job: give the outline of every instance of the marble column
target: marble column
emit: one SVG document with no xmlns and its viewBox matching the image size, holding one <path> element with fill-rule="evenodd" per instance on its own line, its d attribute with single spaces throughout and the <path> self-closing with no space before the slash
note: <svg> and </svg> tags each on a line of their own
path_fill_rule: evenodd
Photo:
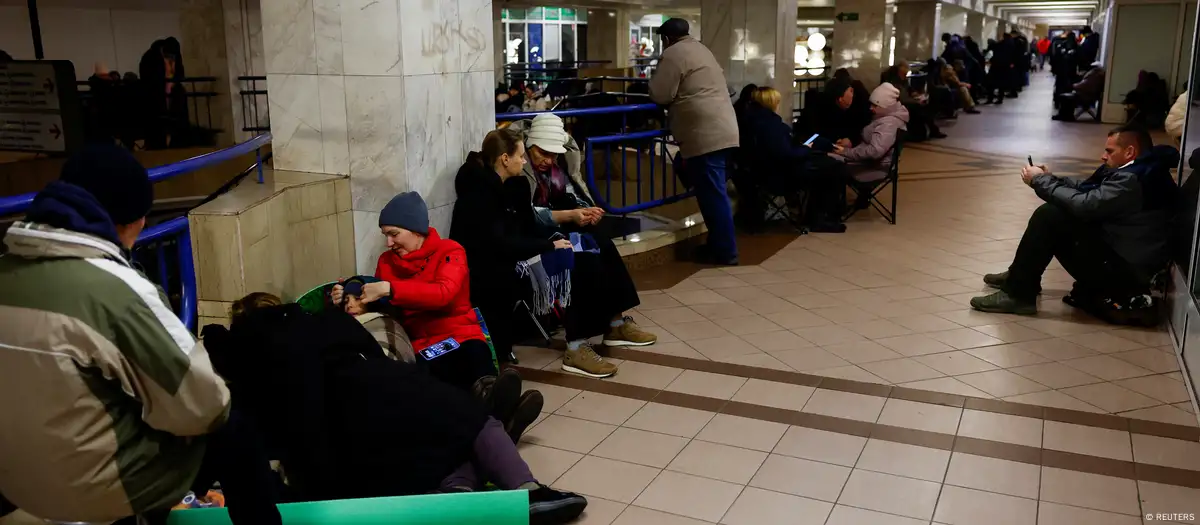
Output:
<svg viewBox="0 0 1200 525">
<path fill-rule="evenodd" d="M 878 85 L 880 76 L 888 57 L 887 47 L 889 42 L 887 28 L 888 6 L 885 0 L 834 0 L 835 13 L 859 15 L 857 21 L 846 18 L 841 21 L 835 20 L 832 46 L 834 51 L 831 69 L 848 68 L 853 78 L 862 81 L 869 90 Z M 897 61 L 902 57 L 897 53 Z"/>
<path fill-rule="evenodd" d="M 493 9 L 491 0 L 261 0 L 265 62 L 269 85 L 275 169 L 348 175 L 357 267 L 360 272 L 372 272 L 385 243 L 377 228 L 378 212 L 396 192 L 418 191 L 429 205 L 431 224 L 447 234 L 454 200 L 453 178 L 469 150 L 478 149 L 484 134 L 494 128 Z"/>
<path fill-rule="evenodd" d="M 794 70 L 794 52 L 796 37 L 796 5 L 794 0 L 701 0 L 702 34 L 693 33 L 710 49 L 723 68 L 728 85 L 735 92 L 750 83 L 774 87 L 784 95 L 779 110 L 780 115 L 790 122 L 792 114 Z"/>
<path fill-rule="evenodd" d="M 588 9 L 587 32 L 587 52 L 588 60 L 607 60 L 609 64 L 602 67 L 613 68 L 624 68 L 629 66 L 630 60 L 630 16 L 628 7 L 615 9 Z"/>
<path fill-rule="evenodd" d="M 986 49 L 988 39 L 997 39 L 1000 29 L 1000 21 L 997 19 L 988 17 L 983 24 L 983 36 L 979 43 L 982 49 Z"/>
<path fill-rule="evenodd" d="M 939 26 L 936 32 L 934 55 L 939 57 L 944 50 L 944 44 L 940 39 L 940 35 L 944 33 L 956 34 L 962 36 L 967 35 L 968 21 L 968 10 L 958 6 L 950 4 L 939 4 Z"/>
<path fill-rule="evenodd" d="M 228 76 L 226 84 L 230 94 L 232 133 L 235 142 L 245 141 L 258 132 L 242 131 L 244 127 L 263 126 L 269 122 L 266 96 L 260 95 L 253 98 L 242 97 L 239 92 L 252 86 L 248 83 L 244 84 L 237 78 L 243 76 L 266 76 L 265 59 L 263 50 L 261 9 L 259 0 L 222 0 Z M 253 86 L 260 90 L 268 89 L 265 81 L 256 81 Z M 252 106 L 257 103 L 257 116 Z"/>
<path fill-rule="evenodd" d="M 969 11 L 967 17 L 967 22 L 965 36 L 970 36 L 977 43 L 982 45 L 986 43 L 986 38 L 984 34 L 984 23 L 985 15 L 974 11 Z"/>
<path fill-rule="evenodd" d="M 211 89 L 218 95 L 207 99 L 207 113 L 203 103 L 198 104 L 197 109 L 201 114 L 195 116 L 202 125 L 206 124 L 210 114 L 212 128 L 222 130 L 217 136 L 217 145 L 221 147 L 232 145 L 235 139 L 234 128 L 241 129 L 233 121 L 232 99 L 237 90 L 230 92 L 228 60 L 226 48 L 226 29 L 222 0 L 183 0 L 180 4 L 180 34 L 182 58 L 186 68 L 185 74 L 190 77 L 216 77 L 216 82 L 195 84 L 197 89 Z"/>
<path fill-rule="evenodd" d="M 925 61 L 934 56 L 934 42 L 939 39 L 938 29 L 939 23 L 939 3 L 931 1 L 897 2 L 894 18 L 895 36 L 895 61 Z"/>
</svg>

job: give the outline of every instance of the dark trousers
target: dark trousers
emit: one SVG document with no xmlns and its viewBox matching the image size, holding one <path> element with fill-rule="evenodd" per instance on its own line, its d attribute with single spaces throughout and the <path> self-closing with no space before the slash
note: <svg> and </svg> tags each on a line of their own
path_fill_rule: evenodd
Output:
<svg viewBox="0 0 1200 525">
<path fill-rule="evenodd" d="M 685 159 L 685 165 L 689 175 L 689 179 L 694 186 L 698 205 L 708 230 L 708 244 L 715 256 L 721 259 L 730 260 L 735 259 L 738 255 L 735 237 L 732 209 L 726 190 L 727 174 L 727 166 L 730 150 L 721 150 Z"/>
<path fill-rule="evenodd" d="M 417 362 L 423 362 L 428 368 L 430 375 L 442 382 L 470 392 L 475 382 L 481 377 L 497 375 L 490 348 L 485 341 L 474 339 L 459 342 L 459 348 L 428 361 L 420 354 L 416 355 Z M 493 326 L 489 324 L 489 332 Z M 488 320 L 485 313 L 485 321 Z"/>
<path fill-rule="evenodd" d="M 1098 225 L 1084 223 L 1056 205 L 1045 203 L 1035 210 L 1028 223 L 1009 269 L 1009 276 L 1003 290 L 1013 297 L 1022 300 L 1034 300 L 1041 290 L 1041 278 L 1052 258 L 1057 258 L 1062 266 L 1076 281 L 1076 290 L 1085 290 L 1090 294 L 1102 297 L 1133 296 L 1145 288 L 1132 269 L 1103 239 Z"/>
<path fill-rule="evenodd" d="M 563 323 L 568 341 L 590 338 L 607 333 L 612 319 L 639 305 L 640 301 L 633 281 L 616 247 L 610 239 L 593 235 L 601 252 L 597 254 L 576 252 L 574 259 L 574 267 L 571 271 L 571 300 L 564 313 Z M 728 198 L 725 206 L 728 210 Z"/>
<path fill-rule="evenodd" d="M 765 226 L 766 209 L 764 199 L 775 196 L 794 197 L 805 191 L 808 199 L 804 220 L 806 224 L 840 222 L 845 206 L 845 197 L 848 178 L 845 163 L 816 152 L 801 161 L 796 161 L 779 169 L 763 168 L 755 170 L 744 170 L 736 175 L 734 180 L 739 193 L 738 214 L 743 224 L 752 229 L 760 229 Z"/>
<path fill-rule="evenodd" d="M 486 482 L 491 482 L 501 490 L 516 490 L 526 483 L 537 483 L 527 463 L 521 457 L 515 445 L 506 432 L 502 423 L 490 416 L 473 443 L 471 461 L 465 463 L 442 481 L 441 488 L 447 492 L 465 488 L 473 490 L 484 490 Z"/>
</svg>

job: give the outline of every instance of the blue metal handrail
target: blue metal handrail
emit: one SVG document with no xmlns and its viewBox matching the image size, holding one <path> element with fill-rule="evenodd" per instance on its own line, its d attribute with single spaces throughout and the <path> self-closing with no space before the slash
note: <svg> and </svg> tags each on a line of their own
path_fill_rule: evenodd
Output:
<svg viewBox="0 0 1200 525">
<path fill-rule="evenodd" d="M 586 176 L 586 182 L 598 205 L 609 213 L 623 215 L 662 206 L 683 200 L 693 196 L 694 192 L 689 189 L 679 193 L 679 177 L 668 174 L 667 166 L 670 161 L 666 152 L 667 138 L 671 134 L 667 129 L 646 131 L 593 137 L 586 140 L 584 161 Z M 604 148 L 603 145 L 638 141 L 650 141 L 650 147 L 636 146 L 635 175 L 636 202 L 631 205 L 627 204 L 627 158 L 623 153 L 621 159 L 621 206 L 616 206 L 612 199 L 613 181 L 609 178 L 603 196 L 596 181 L 596 146 L 600 146 L 604 156 L 605 174 L 612 173 L 611 156 L 607 154 L 613 148 Z M 649 163 L 648 200 L 642 201 L 642 172 L 641 153 L 645 148 L 653 158 L 653 149 L 662 147 L 659 162 L 652 158 Z M 661 181 L 655 178 L 655 163 L 662 165 L 659 169 Z M 661 183 L 660 197 L 655 198 L 656 188 Z M 672 191 L 667 191 L 668 183 Z"/>
<path fill-rule="evenodd" d="M 496 114 L 496 122 L 513 121 L 531 119 L 538 115 L 547 113 L 566 118 L 576 116 L 627 113 L 641 111 L 652 111 L 659 110 L 661 106 L 654 104 L 630 104 L 604 107 L 546 111 L 510 113 Z"/>
</svg>

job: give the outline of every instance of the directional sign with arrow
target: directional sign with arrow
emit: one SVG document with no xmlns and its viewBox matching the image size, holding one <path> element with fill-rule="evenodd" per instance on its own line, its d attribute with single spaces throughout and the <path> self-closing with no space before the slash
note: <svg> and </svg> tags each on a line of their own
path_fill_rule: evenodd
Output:
<svg viewBox="0 0 1200 525">
<path fill-rule="evenodd" d="M 839 22 L 854 21 L 859 21 L 859 13 L 852 12 L 848 13 L 844 12 L 840 12 L 835 15 L 835 19 Z"/>
<path fill-rule="evenodd" d="M 74 66 L 70 61 L 13 61 L 0 63 L 0 150 L 50 152 L 71 152 L 84 139 L 80 105 L 76 90 Z"/>
</svg>

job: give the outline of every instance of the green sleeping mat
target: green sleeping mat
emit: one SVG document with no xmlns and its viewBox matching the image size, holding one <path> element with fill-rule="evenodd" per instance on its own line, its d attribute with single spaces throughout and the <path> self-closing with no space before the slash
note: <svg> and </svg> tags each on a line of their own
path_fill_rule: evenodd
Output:
<svg viewBox="0 0 1200 525">
<path fill-rule="evenodd" d="M 362 499 L 338 500 L 282 504 L 279 509 L 285 525 L 529 525 L 528 492 L 519 490 L 427 495 Z M 167 525 L 231 525 L 226 508 L 209 508 L 171 511 Z"/>
</svg>

